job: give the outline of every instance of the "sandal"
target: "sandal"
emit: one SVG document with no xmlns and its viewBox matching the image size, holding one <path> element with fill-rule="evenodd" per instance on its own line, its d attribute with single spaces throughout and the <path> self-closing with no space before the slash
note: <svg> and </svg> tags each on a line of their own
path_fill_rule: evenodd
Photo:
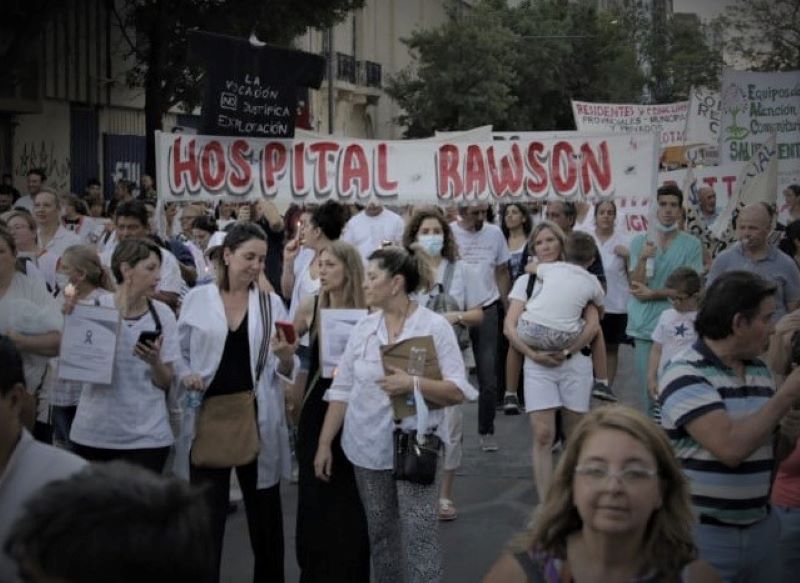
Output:
<svg viewBox="0 0 800 583">
<path fill-rule="evenodd" d="M 438 520 L 443 521 L 451 521 L 456 519 L 458 515 L 457 511 L 454 505 L 453 501 L 445 498 L 440 498 L 439 503 Z"/>
</svg>

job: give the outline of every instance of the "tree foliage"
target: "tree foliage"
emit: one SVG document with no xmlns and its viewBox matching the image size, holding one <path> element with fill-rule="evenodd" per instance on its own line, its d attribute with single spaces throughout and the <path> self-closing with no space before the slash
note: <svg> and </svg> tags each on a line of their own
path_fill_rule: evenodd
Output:
<svg viewBox="0 0 800 583">
<path fill-rule="evenodd" d="M 345 17 L 351 10 L 363 6 L 365 0 L 251 0 L 121 0 L 118 11 L 113 0 L 109 4 L 127 42 L 135 63 L 127 76 L 128 84 L 133 87 L 144 87 L 147 143 L 147 169 L 152 173 L 155 167 L 154 144 L 154 131 L 160 129 L 163 116 L 172 106 L 181 105 L 187 112 L 201 101 L 202 71 L 187 60 L 187 31 L 194 29 L 246 37 L 253 31 L 259 39 L 272 44 L 287 45 L 309 27 L 320 28 L 328 27 Z"/>
<path fill-rule="evenodd" d="M 415 32 L 405 41 L 412 55 L 412 64 L 389 81 L 388 92 L 405 111 L 397 120 L 406 127 L 408 137 L 429 135 L 436 129 L 456 130 L 491 123 L 496 129 L 527 130 L 574 129 L 570 99 L 612 102 L 638 102 L 646 92 L 658 103 L 687 98 L 691 84 L 716 85 L 722 62 L 718 51 L 711 49 L 699 22 L 652 22 L 633 9 L 618 8 L 612 11 L 598 11 L 594 1 L 526 0 L 512 7 L 500 0 L 481 0 L 468 10 L 459 2 L 450 7 L 450 20 L 439 28 Z"/>
<path fill-rule="evenodd" d="M 749 68 L 763 71 L 800 70 L 800 0 L 739 0 L 733 5 L 728 7 L 725 13 L 715 23 L 729 32 L 726 39 L 726 49 L 736 58 Z"/>
</svg>

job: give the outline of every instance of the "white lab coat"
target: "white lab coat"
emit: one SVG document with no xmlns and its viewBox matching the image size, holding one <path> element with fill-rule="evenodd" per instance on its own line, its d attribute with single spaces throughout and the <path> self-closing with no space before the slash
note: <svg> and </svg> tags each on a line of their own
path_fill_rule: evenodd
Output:
<svg viewBox="0 0 800 583">
<path fill-rule="evenodd" d="M 184 298 L 178 323 L 179 340 L 185 368 L 184 374 L 192 373 L 201 375 L 206 387 L 212 382 L 221 361 L 228 331 L 228 327 L 221 295 L 216 285 L 206 285 L 194 288 Z M 256 387 L 257 414 L 261 446 L 258 458 L 257 489 L 270 488 L 279 482 L 281 475 L 288 478 L 291 472 L 291 463 L 288 432 L 285 414 L 284 396 L 279 379 L 286 378 L 277 373 L 278 358 L 269 350 L 265 368 Z M 194 438 L 196 410 L 183 406 L 180 436 L 176 442 L 175 472 L 188 478 L 190 449 Z M 262 324 L 258 290 L 254 287 L 249 294 L 248 317 L 248 334 L 250 345 L 250 363 L 252 377 L 255 381 L 258 355 L 262 339 Z M 278 296 L 272 293 L 268 296 L 271 308 L 271 320 L 270 339 L 275 333 L 275 321 L 287 319 L 285 307 Z M 299 367 L 299 361 L 296 356 L 292 374 L 293 378 Z M 295 379 L 285 379 L 291 383 Z"/>
</svg>

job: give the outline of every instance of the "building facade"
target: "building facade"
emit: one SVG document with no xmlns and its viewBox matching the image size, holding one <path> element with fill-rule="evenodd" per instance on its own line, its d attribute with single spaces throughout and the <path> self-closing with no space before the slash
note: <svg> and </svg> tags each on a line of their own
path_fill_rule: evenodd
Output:
<svg viewBox="0 0 800 583">
<path fill-rule="evenodd" d="M 36 32 L 25 45 L 13 78 L 0 79 L 0 172 L 12 174 L 15 187 L 23 191 L 26 173 L 33 168 L 44 168 L 48 184 L 64 192 L 82 193 L 89 178 L 100 179 L 108 196 L 119 178 L 139 182 L 145 163 L 144 89 L 129 89 L 126 78 L 133 65 L 129 40 L 135 40 L 135 31 L 121 29 L 122 0 L 65 0 L 62 10 L 42 16 Z M 330 31 L 310 30 L 294 42 L 297 49 L 330 56 L 329 73 L 320 90 L 309 90 L 306 110 L 300 125 L 316 132 L 362 138 L 399 138 L 402 130 L 393 123 L 400 111 L 383 90 L 386 79 L 408 65 L 411 57 L 401 40 L 418 27 L 433 27 L 446 21 L 445 0 L 367 0 L 365 7 L 352 13 Z M 198 125 L 198 116 L 175 110 L 163 118 L 165 132 L 179 127 L 190 131 Z"/>
</svg>

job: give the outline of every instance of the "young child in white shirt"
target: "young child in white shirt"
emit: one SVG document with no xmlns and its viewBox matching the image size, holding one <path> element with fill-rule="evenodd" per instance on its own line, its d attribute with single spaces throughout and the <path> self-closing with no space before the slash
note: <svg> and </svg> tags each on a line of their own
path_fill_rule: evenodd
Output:
<svg viewBox="0 0 800 583">
<path fill-rule="evenodd" d="M 567 349 L 579 336 L 585 325 L 581 315 L 587 304 L 592 302 L 601 310 L 605 293 L 597 278 L 585 269 L 595 261 L 596 247 L 590 235 L 580 232 L 574 232 L 567 239 L 564 250 L 566 260 L 529 266 L 526 270 L 536 281 L 517 326 L 517 334 L 521 340 L 536 350 L 555 352 Z"/>
<path fill-rule="evenodd" d="M 670 274 L 665 283 L 665 288 L 675 293 L 670 299 L 672 307 L 662 312 L 652 335 L 653 344 L 648 365 L 648 389 L 653 400 L 657 402 L 658 392 L 658 380 L 669 361 L 683 350 L 693 345 L 697 338 L 694 323 L 697 315 L 699 295 L 702 287 L 701 277 L 694 269 L 687 267 L 679 267 Z M 654 417 L 658 418 L 658 407 L 655 407 Z"/>
</svg>

